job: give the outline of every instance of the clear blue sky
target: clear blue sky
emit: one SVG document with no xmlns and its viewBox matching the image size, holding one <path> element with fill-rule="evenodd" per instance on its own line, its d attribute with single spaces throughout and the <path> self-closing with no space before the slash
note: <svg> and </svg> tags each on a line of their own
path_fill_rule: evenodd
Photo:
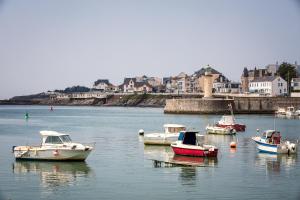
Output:
<svg viewBox="0 0 300 200">
<path fill-rule="evenodd" d="M 197 0 L 138 0 L 134 1 L 128 0 L 87 1 L 79 0 L 25 0 L 0 0 L 0 99 L 9 98 L 13 96 L 35 93 L 77 85 L 92 86 L 93 81 L 100 78 L 109 78 L 113 84 L 120 84 L 124 78 L 143 74 L 161 77 L 165 76 L 176 75 L 182 71 L 190 74 L 208 64 L 225 74 L 230 79 L 238 81 L 244 67 L 264 66 L 277 61 L 300 62 L 300 2 L 296 0 L 253 0 L 249 1 L 237 0 L 209 0 L 205 1 Z"/>
</svg>

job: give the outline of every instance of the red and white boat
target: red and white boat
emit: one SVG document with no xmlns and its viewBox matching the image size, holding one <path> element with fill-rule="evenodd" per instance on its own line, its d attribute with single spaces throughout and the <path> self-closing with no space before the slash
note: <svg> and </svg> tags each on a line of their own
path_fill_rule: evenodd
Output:
<svg viewBox="0 0 300 200">
<path fill-rule="evenodd" d="M 246 125 L 242 124 L 240 124 L 236 123 L 236 121 L 233 115 L 224 115 L 224 117 L 223 115 L 221 119 L 216 125 L 219 127 L 228 128 L 232 128 L 236 130 L 237 132 L 244 131 L 245 131 L 246 127 Z"/>
<path fill-rule="evenodd" d="M 236 130 L 237 132 L 244 131 L 245 131 L 246 127 L 246 125 L 242 124 L 240 124 L 236 123 L 236 121 L 233 113 L 233 109 L 231 104 L 229 104 L 229 109 L 231 113 L 231 115 L 223 115 L 221 119 L 217 124 L 216 122 L 216 126 L 226 128 L 232 128 Z"/>
<path fill-rule="evenodd" d="M 197 140 L 196 133 L 198 133 L 199 132 L 189 131 L 183 131 L 179 133 L 178 141 L 177 141 L 171 144 L 171 146 L 173 150 L 176 155 L 194 156 L 201 157 L 216 157 L 218 152 L 218 148 L 212 145 L 210 145 L 202 144 L 202 142 Z"/>
</svg>

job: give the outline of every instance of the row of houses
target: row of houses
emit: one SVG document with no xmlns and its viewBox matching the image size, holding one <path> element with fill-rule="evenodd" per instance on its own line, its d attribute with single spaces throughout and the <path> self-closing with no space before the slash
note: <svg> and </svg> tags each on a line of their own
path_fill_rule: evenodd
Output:
<svg viewBox="0 0 300 200">
<path fill-rule="evenodd" d="M 265 67 L 260 69 L 255 67 L 254 69 L 248 70 L 248 68 L 244 68 L 243 73 L 241 77 L 241 93 L 251 93 L 258 94 L 264 96 L 285 96 L 294 91 L 300 91 L 300 78 L 295 78 L 291 79 L 291 85 L 287 85 L 289 84 L 283 78 L 278 75 L 279 63 L 278 65 L 278 61 L 276 64 L 270 64 Z M 296 61 L 295 64 L 292 64 L 296 71 L 298 76 L 300 76 L 300 64 L 299 66 Z"/>
<path fill-rule="evenodd" d="M 213 89 L 215 92 L 228 93 L 240 93 L 240 83 L 236 82 L 231 82 L 221 73 L 209 66 L 208 66 L 195 72 L 191 75 L 182 72 L 176 76 L 165 77 L 161 79 L 157 77 L 151 77 L 143 76 L 139 77 L 125 78 L 122 84 L 118 86 L 114 86 L 106 79 L 100 79 L 94 82 L 92 89 L 95 91 L 110 92 L 135 93 L 133 92 L 158 93 L 174 93 L 178 94 L 193 93 L 199 93 L 203 92 L 204 88 L 204 78 L 205 72 L 209 71 L 212 77 L 213 81 Z"/>
<path fill-rule="evenodd" d="M 89 98 L 87 95 L 96 98 L 101 98 L 101 93 L 170 93 L 181 94 L 202 93 L 204 89 L 204 79 L 206 72 L 209 72 L 213 82 L 212 89 L 213 93 L 219 93 L 250 94 L 255 94 L 265 96 L 283 96 L 288 94 L 289 90 L 287 82 L 281 77 L 277 75 L 279 63 L 267 65 L 265 68 L 256 68 L 252 69 L 244 68 L 240 82 L 231 81 L 223 74 L 210 66 L 204 67 L 190 75 L 183 72 L 175 76 L 160 78 L 156 77 L 140 76 L 130 78 L 126 77 L 121 85 L 114 85 L 107 79 L 100 79 L 94 82 L 91 92 L 87 94 L 81 93 L 75 94 L 71 97 L 67 96 L 71 94 L 61 94 L 61 97 L 70 98 L 82 98 L 80 97 Z M 291 90 L 295 90 L 300 91 L 300 78 L 296 78 L 291 80 Z M 295 66 L 299 68 L 300 72 L 300 66 L 295 63 Z"/>
</svg>

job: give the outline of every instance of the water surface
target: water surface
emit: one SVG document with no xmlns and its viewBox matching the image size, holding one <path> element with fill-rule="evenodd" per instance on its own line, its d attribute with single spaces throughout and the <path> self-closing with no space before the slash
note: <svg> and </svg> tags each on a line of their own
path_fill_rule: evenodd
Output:
<svg viewBox="0 0 300 200">
<path fill-rule="evenodd" d="M 55 199 L 59 200 L 84 199 L 182 199 L 300 199 L 300 162 L 297 156 L 279 156 L 258 153 L 250 137 L 256 134 L 256 129 L 277 129 L 281 131 L 283 136 L 295 141 L 299 139 L 300 121 L 296 119 L 276 119 L 271 115 L 241 115 L 235 116 L 239 121 L 247 125 L 247 131 L 236 136 L 209 136 L 209 141 L 220 148 L 218 159 L 189 158 L 174 156 L 170 147 L 144 146 L 142 137 L 138 136 L 138 131 L 142 128 L 145 132 L 160 131 L 165 123 L 177 123 L 184 124 L 203 133 L 206 125 L 217 121 L 222 116 L 216 115 L 179 115 L 163 114 L 163 110 L 158 108 L 113 108 L 91 107 L 55 107 L 52 113 L 47 106 L 0 106 L 0 199 Z M 18 162 L 14 160 L 11 150 L 13 145 L 40 144 L 40 137 L 38 133 L 41 130 L 50 130 L 61 131 L 70 133 L 73 140 L 85 143 L 96 142 L 96 147 L 85 162 Z M 170 166 L 159 165 L 152 160 L 172 159 L 176 161 L 197 163 L 199 167 Z M 235 150 L 230 149 L 228 144 L 232 141 L 237 141 L 239 147 Z M 29 120 L 24 120 L 24 115 L 27 110 L 30 116 Z"/>
</svg>

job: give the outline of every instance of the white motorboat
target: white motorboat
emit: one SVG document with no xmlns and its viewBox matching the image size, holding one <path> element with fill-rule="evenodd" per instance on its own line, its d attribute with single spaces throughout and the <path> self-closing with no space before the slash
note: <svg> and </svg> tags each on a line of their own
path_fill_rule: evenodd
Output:
<svg viewBox="0 0 300 200">
<path fill-rule="evenodd" d="M 292 106 L 288 107 L 287 106 L 286 115 L 288 117 L 293 117 L 298 116 L 297 112 L 296 112 L 294 107 Z"/>
<path fill-rule="evenodd" d="M 164 133 L 152 133 L 144 134 L 144 144 L 155 145 L 169 145 L 173 142 L 177 140 L 180 131 L 184 131 L 186 130 L 186 126 L 178 124 L 165 124 L 164 127 Z"/>
<path fill-rule="evenodd" d="M 42 138 L 42 142 L 40 146 L 13 146 L 13 152 L 16 159 L 39 160 L 47 160 L 68 161 L 70 160 L 75 161 L 84 161 L 93 149 L 92 145 L 85 145 L 78 143 L 72 142 L 69 135 L 64 133 L 60 133 L 53 131 L 40 131 Z"/>
<path fill-rule="evenodd" d="M 253 139 L 257 145 L 257 147 L 260 152 L 280 154 L 292 154 L 297 152 L 297 145 L 294 143 L 289 142 L 291 141 L 283 141 L 281 138 L 280 132 L 273 130 L 267 130 L 261 135 L 263 136 L 258 136 L 252 137 L 252 141 Z"/>
<path fill-rule="evenodd" d="M 277 115 L 286 115 L 286 109 L 284 108 L 278 108 L 276 112 Z"/>
<path fill-rule="evenodd" d="M 207 125 L 206 130 L 207 133 L 209 134 L 213 134 L 228 135 L 232 135 L 236 134 L 236 130 L 232 128 L 228 127 L 222 127 Z"/>
</svg>

